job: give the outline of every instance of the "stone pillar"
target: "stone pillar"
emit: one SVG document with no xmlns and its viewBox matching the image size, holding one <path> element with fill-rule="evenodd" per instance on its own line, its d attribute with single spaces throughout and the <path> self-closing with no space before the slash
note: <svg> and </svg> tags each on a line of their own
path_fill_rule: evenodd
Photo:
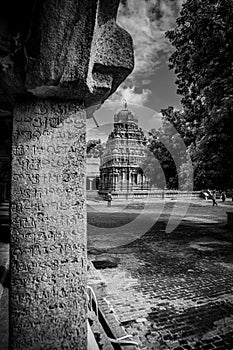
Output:
<svg viewBox="0 0 233 350">
<path fill-rule="evenodd" d="M 88 119 L 92 117 L 95 110 L 112 94 L 131 72 L 134 66 L 132 40 L 128 33 L 119 27 L 116 22 L 119 0 L 31 0 L 19 2 L 13 6 L 1 6 L 1 19 L 5 25 L 0 26 L 0 108 L 13 116 L 12 179 L 11 210 L 11 249 L 10 338 L 10 350 L 17 350 L 78 350 L 87 350 L 86 315 L 86 258 L 85 167 L 85 107 Z"/>
<path fill-rule="evenodd" d="M 57 103 L 46 101 L 35 101 L 30 103 L 20 104 L 15 107 L 13 126 L 12 164 L 11 227 L 11 342 L 12 349 L 22 350 L 47 349 L 86 349 L 86 299 L 85 295 L 86 277 L 86 227 L 85 200 L 85 112 L 83 106 L 73 102 Z"/>
<path fill-rule="evenodd" d="M 125 183 L 126 173 L 125 174 L 125 169 L 121 170 L 123 171 L 122 174 L 122 182 Z"/>
<path fill-rule="evenodd" d="M 141 186 L 141 189 L 144 189 L 144 176 L 145 175 L 141 174 L 140 182 Z"/>
<path fill-rule="evenodd" d="M 108 175 L 108 188 L 110 191 L 112 184 L 112 173 L 109 172 Z"/>
<path fill-rule="evenodd" d="M 133 186 L 133 176 L 132 171 L 129 171 L 129 175 L 128 188 L 129 189 L 131 190 Z"/>
<path fill-rule="evenodd" d="M 123 186 L 123 180 L 124 170 L 121 168 L 119 176 L 120 176 L 120 182 L 121 184 L 120 189 L 122 192 Z"/>
<path fill-rule="evenodd" d="M 114 173 L 114 190 L 118 189 L 117 188 L 118 182 L 118 174 L 116 173 Z"/>
<path fill-rule="evenodd" d="M 104 173 L 104 190 L 106 190 L 107 186 L 107 175 L 108 174 Z"/>
<path fill-rule="evenodd" d="M 92 191 L 93 187 L 93 180 L 95 179 L 92 178 L 87 179 L 89 180 L 89 190 Z"/>
<path fill-rule="evenodd" d="M 132 185 L 133 189 L 136 184 L 135 178 L 135 174 L 133 172 L 132 177 Z"/>
</svg>

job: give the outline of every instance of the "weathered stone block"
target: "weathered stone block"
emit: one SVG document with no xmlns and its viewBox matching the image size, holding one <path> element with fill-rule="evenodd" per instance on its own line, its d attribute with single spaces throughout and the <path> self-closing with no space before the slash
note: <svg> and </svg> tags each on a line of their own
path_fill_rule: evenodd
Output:
<svg viewBox="0 0 233 350">
<path fill-rule="evenodd" d="M 11 207 L 11 255 L 10 346 L 11 350 L 62 349 L 86 349 L 86 229 L 85 194 L 85 117 L 91 117 L 94 110 L 110 96 L 133 69 L 132 41 L 128 33 L 116 25 L 116 18 L 119 0 L 36 0 L 16 2 L 9 0 L 0 3 L 0 110 L 5 114 L 11 114 L 13 109 L 12 182 Z"/>
<path fill-rule="evenodd" d="M 86 308 L 85 288 L 86 284 L 86 228 L 85 195 L 85 110 L 74 102 L 58 103 L 47 101 L 34 101 L 26 104 L 20 104 L 15 107 L 13 130 L 12 163 L 11 229 L 11 333 L 12 349 L 86 349 L 86 322 L 85 318 Z"/>
<path fill-rule="evenodd" d="M 119 0 L 110 1 L 106 0 L 31 0 L 30 2 L 24 1 L 18 5 L 4 8 L 4 5 L 0 5 L 0 21 L 4 21 L 4 26 L 0 27 L 0 48 L 5 47 L 0 53 L 0 103 L 5 105 L 9 109 L 13 107 L 16 98 L 28 97 L 30 93 L 41 98 L 55 98 L 71 100 L 84 101 L 87 108 L 101 103 L 112 94 L 132 70 L 134 64 L 132 46 L 132 40 L 129 34 L 116 24 L 116 18 Z"/>
</svg>

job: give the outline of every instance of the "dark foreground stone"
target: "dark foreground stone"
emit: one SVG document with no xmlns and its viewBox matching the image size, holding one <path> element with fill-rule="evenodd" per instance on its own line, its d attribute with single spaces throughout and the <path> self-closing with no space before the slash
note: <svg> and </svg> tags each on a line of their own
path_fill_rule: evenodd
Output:
<svg viewBox="0 0 233 350">
<path fill-rule="evenodd" d="M 120 259 L 115 257 L 113 257 L 109 255 L 102 255 L 97 257 L 96 258 L 96 259 L 92 261 L 93 264 L 96 269 L 114 268 L 116 268 L 120 262 Z"/>
</svg>

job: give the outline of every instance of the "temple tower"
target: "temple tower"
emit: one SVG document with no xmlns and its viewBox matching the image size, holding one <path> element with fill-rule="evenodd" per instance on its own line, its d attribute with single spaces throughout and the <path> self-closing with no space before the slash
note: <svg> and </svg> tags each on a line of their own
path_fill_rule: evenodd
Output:
<svg viewBox="0 0 233 350">
<path fill-rule="evenodd" d="M 114 128 L 108 137 L 105 150 L 101 158 L 100 171 L 100 183 L 99 192 L 104 193 L 110 191 L 114 194 L 118 192 L 129 192 L 146 189 L 147 187 L 147 179 L 146 179 L 141 166 L 146 154 L 146 138 L 142 130 L 138 125 L 138 119 L 135 113 L 129 109 L 126 101 L 124 101 L 123 108 L 114 115 Z"/>
</svg>

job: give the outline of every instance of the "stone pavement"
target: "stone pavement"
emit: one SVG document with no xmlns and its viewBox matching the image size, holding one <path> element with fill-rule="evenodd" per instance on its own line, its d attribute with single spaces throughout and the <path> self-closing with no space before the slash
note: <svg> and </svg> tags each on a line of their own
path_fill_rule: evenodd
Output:
<svg viewBox="0 0 233 350">
<path fill-rule="evenodd" d="M 202 202 L 203 203 L 194 202 L 191 207 L 186 217 L 175 231 L 169 234 L 165 232 L 168 209 L 162 217 L 145 235 L 135 241 L 124 246 L 109 249 L 104 251 L 105 255 L 120 258 L 120 263 L 117 268 L 107 268 L 100 271 L 107 286 L 98 295 L 99 303 L 105 301 L 120 325 L 139 343 L 139 349 L 208 350 L 233 350 L 233 236 L 231 231 L 225 227 L 224 220 L 226 220 L 225 212 L 227 207 L 232 207 L 232 203 L 227 203 L 225 207 L 212 208 L 210 203 Z M 92 245 L 89 258 L 94 259 L 102 252 L 94 249 L 93 242 L 89 239 Z M 109 211 L 107 220 L 111 220 Z M 89 220 L 94 220 L 90 214 Z M 104 217 L 101 213 L 103 223 Z M 93 233 L 89 232 L 89 237 Z"/>
<path fill-rule="evenodd" d="M 0 350 L 8 350 L 9 318 L 8 308 L 9 302 L 9 273 L 8 275 L 9 267 L 9 241 L 10 237 L 9 230 L 9 203 L 0 203 Z"/>
<path fill-rule="evenodd" d="M 111 325 L 116 324 L 116 336 L 120 336 L 126 333 L 133 335 L 133 339 L 139 343 L 139 349 L 212 350 L 233 350 L 233 236 L 231 231 L 225 227 L 226 216 L 225 212 L 233 209 L 232 203 L 229 202 L 216 208 L 212 208 L 211 203 L 203 201 L 194 201 L 183 221 L 175 231 L 169 234 L 165 232 L 166 221 L 171 210 L 171 203 L 167 202 L 165 209 L 160 219 L 145 235 L 133 242 L 121 247 L 109 249 L 105 254 L 119 258 L 120 262 L 117 268 L 108 268 L 100 272 L 99 279 L 105 281 L 97 290 L 100 307 Z M 0 265 L 2 269 L 1 280 L 5 288 L 0 283 L 0 350 L 7 350 L 8 345 L 8 294 L 6 269 L 9 255 L 9 243 L 0 243 Z M 114 208 L 102 211 L 102 222 L 109 221 L 111 212 L 117 217 L 121 217 Z M 129 217 L 139 210 L 140 204 L 128 208 Z M 88 256 L 95 260 L 97 252 Z"/>
<path fill-rule="evenodd" d="M 8 304 L 9 306 L 9 277 L 8 273 L 9 259 L 9 243 L 6 243 L 0 242 L 0 349 L 3 350 L 7 350 L 8 348 L 9 321 Z"/>
</svg>

